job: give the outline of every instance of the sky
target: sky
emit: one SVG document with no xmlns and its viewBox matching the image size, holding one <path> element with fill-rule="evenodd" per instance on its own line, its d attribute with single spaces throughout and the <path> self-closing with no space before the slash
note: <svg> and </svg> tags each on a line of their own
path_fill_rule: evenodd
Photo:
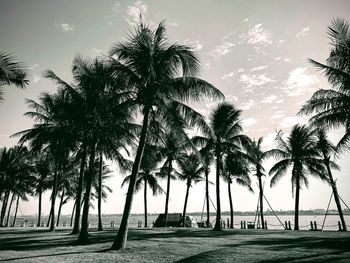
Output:
<svg viewBox="0 0 350 263">
<path fill-rule="evenodd" d="M 59 76 L 67 81 L 71 81 L 71 67 L 74 56 L 93 57 L 107 54 L 113 44 L 125 40 L 141 14 L 146 22 L 153 27 L 165 19 L 169 43 L 189 44 L 197 53 L 201 62 L 201 78 L 211 83 L 225 94 L 227 100 L 242 110 L 242 123 L 245 133 L 254 138 L 264 137 L 264 148 L 269 149 L 274 147 L 273 140 L 277 130 L 283 130 L 286 135 L 295 123 L 307 124 L 308 116 L 296 116 L 302 104 L 318 89 L 330 87 L 325 78 L 307 61 L 308 57 L 324 63 L 331 49 L 327 29 L 334 17 L 341 17 L 350 22 L 349 12 L 350 2 L 345 0 L 283 1 L 278 0 L 262 1 L 212 1 L 206 0 L 190 1 L 186 0 L 174 1 L 165 0 L 151 1 L 97 1 L 75 0 L 65 1 L 30 0 L 24 1 L 14 0 L 8 1 L 0 0 L 0 50 L 12 53 L 28 66 L 30 85 L 24 90 L 8 87 L 4 89 L 5 100 L 0 106 L 0 145 L 9 147 L 16 144 L 17 140 L 8 136 L 33 125 L 33 121 L 23 115 L 28 109 L 25 103 L 25 98 L 37 100 L 41 92 L 56 92 L 57 86 L 41 76 L 44 70 L 51 69 Z M 293 210 L 294 204 L 289 173 L 276 186 L 270 188 L 269 177 L 264 178 L 266 196 L 274 210 Z M 331 194 L 331 188 L 320 180 L 311 178 L 309 189 L 303 188 L 300 195 L 300 209 L 326 208 Z M 102 208 L 104 214 L 122 213 L 127 187 L 119 188 L 124 176 L 115 170 L 106 184 L 114 190 Z M 234 210 L 255 211 L 258 198 L 257 179 L 252 177 L 254 194 L 236 184 L 232 185 Z M 334 172 L 340 195 L 345 202 L 350 203 L 350 170 L 349 153 L 344 153 L 337 161 L 342 170 Z M 186 184 L 181 181 L 172 181 L 169 208 L 170 212 L 181 212 L 184 204 Z M 188 211 L 202 211 L 206 184 L 199 183 L 192 187 L 189 194 Z M 164 211 L 165 195 L 154 197 L 149 194 L 149 213 L 159 213 Z M 195 109 L 207 117 L 218 102 L 204 101 L 193 105 Z M 38 199 L 30 197 L 28 202 L 20 204 L 22 214 L 36 214 Z M 132 213 L 143 213 L 143 195 L 141 191 L 134 198 Z M 229 211 L 227 187 L 222 181 L 221 186 L 222 211 Z M 329 136 L 335 144 L 344 131 L 340 129 L 330 131 Z M 49 192 L 44 194 L 43 213 L 49 214 Z M 63 214 L 71 213 L 72 203 L 63 206 Z M 210 196 L 215 204 L 215 185 L 210 185 Z M 274 160 L 269 160 L 264 164 L 267 172 L 272 165 Z M 211 173 L 210 180 L 215 182 L 215 175 Z M 161 181 L 161 185 L 166 189 L 166 181 Z M 336 208 L 333 201 L 331 208 Z M 91 213 L 98 213 L 93 208 Z"/>
</svg>

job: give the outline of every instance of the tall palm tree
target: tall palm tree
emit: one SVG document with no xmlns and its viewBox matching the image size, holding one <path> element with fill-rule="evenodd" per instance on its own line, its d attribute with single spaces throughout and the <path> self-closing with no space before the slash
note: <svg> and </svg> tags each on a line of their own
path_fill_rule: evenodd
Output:
<svg viewBox="0 0 350 263">
<path fill-rule="evenodd" d="M 183 211 L 182 218 L 182 226 L 185 227 L 186 210 L 187 206 L 188 198 L 189 194 L 189 190 L 193 183 L 197 183 L 203 180 L 204 168 L 199 157 L 196 153 L 192 153 L 179 160 L 179 172 L 177 175 L 180 179 L 186 181 L 186 192 Z"/>
<path fill-rule="evenodd" d="M 312 96 L 302 107 L 300 111 L 301 114 L 313 115 L 310 120 L 312 124 L 318 127 L 333 128 L 345 127 L 345 133 L 339 142 L 337 146 L 342 150 L 350 147 L 350 84 L 350 30 L 349 23 L 343 19 L 337 18 L 332 20 L 331 24 L 328 28 L 328 35 L 331 40 L 332 49 L 325 65 L 310 59 L 310 62 L 318 69 L 324 73 L 332 87 L 331 89 L 321 89 L 315 92 Z"/>
<path fill-rule="evenodd" d="M 294 230 L 299 230 L 299 207 L 300 191 L 303 185 L 308 186 L 308 174 L 322 179 L 326 179 L 326 174 L 322 159 L 321 159 L 316 147 L 316 140 L 315 133 L 306 126 L 295 125 L 293 126 L 290 134 L 287 139 L 284 139 L 281 130 L 276 136 L 275 140 L 277 148 L 267 152 L 267 155 L 274 157 L 278 160 L 272 167 L 269 172 L 269 176 L 273 176 L 270 182 L 271 187 L 273 186 L 285 175 L 290 167 L 292 170 L 292 192 L 295 193 L 295 207 Z"/>
<path fill-rule="evenodd" d="M 262 148 L 263 137 L 261 137 L 256 141 L 257 140 L 252 140 L 250 144 L 246 149 L 247 152 L 246 152 L 248 159 L 252 165 L 252 169 L 255 173 L 254 175 L 258 178 L 259 194 L 259 205 L 261 224 L 262 228 L 264 229 L 265 227 L 264 223 L 263 204 L 264 199 L 262 177 L 265 176 L 265 170 L 263 166 L 263 162 L 267 157 L 266 150 L 265 152 Z"/>
<path fill-rule="evenodd" d="M 249 176 L 249 165 L 248 161 L 243 154 L 240 154 L 240 152 L 230 152 L 225 159 L 224 163 L 223 176 L 224 180 L 228 183 L 228 191 L 230 207 L 230 228 L 234 228 L 233 211 L 232 197 L 231 190 L 231 183 L 235 182 L 240 185 L 246 187 L 249 191 L 253 192 L 253 189 L 251 187 L 251 180 Z"/>
<path fill-rule="evenodd" d="M 236 109 L 232 104 L 226 103 L 221 103 L 212 112 L 210 119 L 209 129 L 203 130 L 204 136 L 196 136 L 192 139 L 195 144 L 200 147 L 208 147 L 213 153 L 216 159 L 216 193 L 217 205 L 216 222 L 213 230 L 221 230 L 221 213 L 220 190 L 220 176 L 222 176 L 223 166 L 223 157 L 231 151 L 235 151 L 241 149 L 241 147 L 249 143 L 249 138 L 242 134 L 242 128 L 240 122 L 240 117 L 241 111 Z"/>
<path fill-rule="evenodd" d="M 215 98 L 223 98 L 223 94 L 218 90 L 208 83 L 195 77 L 199 71 L 199 62 L 194 52 L 188 46 L 176 44 L 169 45 L 165 35 L 165 27 L 164 23 L 160 23 L 157 29 L 153 30 L 147 26 L 141 21 L 136 27 L 136 32 L 132 34 L 125 43 L 116 44 L 109 53 L 115 58 L 111 58 L 111 66 L 115 69 L 116 73 L 128 82 L 128 93 L 130 97 L 124 105 L 135 112 L 140 109 L 143 115 L 141 135 L 131 175 L 121 223 L 117 236 L 111 248 L 112 249 L 124 249 L 126 245 L 127 234 L 128 230 L 128 219 L 130 214 L 136 181 L 147 139 L 149 129 L 150 117 L 155 114 L 165 123 L 169 124 L 173 127 L 177 122 L 180 126 L 186 123 L 192 126 L 196 124 L 204 126 L 204 122 L 202 116 L 182 102 L 187 101 L 191 99 L 197 101 L 203 96 Z"/>
<path fill-rule="evenodd" d="M 135 188 L 135 192 L 139 191 L 143 185 L 144 189 L 144 216 L 145 218 L 144 227 L 148 227 L 147 216 L 148 212 L 147 211 L 147 186 L 150 187 L 154 196 L 161 194 L 165 192 L 158 182 L 158 178 L 161 174 L 159 172 L 158 165 L 161 159 L 161 156 L 159 152 L 159 147 L 153 145 L 147 144 L 145 147 L 144 154 L 141 162 L 140 169 L 137 179 Z M 122 186 L 129 182 L 131 175 L 128 175 L 123 181 Z"/>
<path fill-rule="evenodd" d="M 26 73 L 24 64 L 20 62 L 16 61 L 16 59 L 12 54 L 8 54 L 4 52 L 0 51 L 0 104 L 3 99 L 2 87 L 5 85 L 14 85 L 18 87 L 23 88 L 27 85 L 28 85 L 29 81 L 27 78 L 27 73 Z"/>
<path fill-rule="evenodd" d="M 342 230 L 346 232 L 347 228 L 342 209 L 341 204 L 339 198 L 336 182 L 333 177 L 332 173 L 331 168 L 340 170 L 339 169 L 339 167 L 332 161 L 331 160 L 332 155 L 336 155 L 336 148 L 328 139 L 326 133 L 324 129 L 318 129 L 316 135 L 317 139 L 316 146 L 321 155 L 323 159 L 324 165 L 326 166 L 327 172 L 328 183 L 329 183 L 332 189 L 338 212 L 342 225 Z"/>
</svg>

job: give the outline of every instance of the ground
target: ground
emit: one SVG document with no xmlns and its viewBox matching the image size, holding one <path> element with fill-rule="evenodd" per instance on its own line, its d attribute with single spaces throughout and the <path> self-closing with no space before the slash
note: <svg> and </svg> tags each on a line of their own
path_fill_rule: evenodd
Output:
<svg viewBox="0 0 350 263">
<path fill-rule="evenodd" d="M 91 244 L 82 246 L 74 245 L 77 237 L 69 234 L 71 230 L 67 229 L 60 229 L 52 233 L 44 229 L 16 228 L 18 229 L 0 229 L 0 262 L 111 262 L 350 262 L 350 232 L 295 231 L 265 230 L 227 230 L 216 232 L 206 229 L 182 229 L 178 228 L 142 229 L 129 229 L 127 248 L 123 251 L 106 251 L 111 245 L 117 233 L 117 229 L 108 229 L 98 233 L 95 228 L 91 230 Z"/>
</svg>

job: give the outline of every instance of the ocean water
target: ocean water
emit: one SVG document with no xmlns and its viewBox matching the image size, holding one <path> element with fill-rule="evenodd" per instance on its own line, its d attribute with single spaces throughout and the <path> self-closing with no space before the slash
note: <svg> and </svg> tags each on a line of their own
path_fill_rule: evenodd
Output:
<svg viewBox="0 0 350 263">
<path fill-rule="evenodd" d="M 299 226 L 300 230 L 311 230 L 310 221 L 316 222 L 317 229 L 321 229 L 324 222 L 323 230 L 338 230 L 338 222 L 340 220 L 338 215 L 327 215 L 326 220 L 324 215 L 299 215 Z M 272 215 L 265 215 L 264 218 L 267 223 L 268 229 L 284 229 L 284 223 L 290 221 L 292 229 L 294 225 L 294 215 L 279 215 L 278 218 Z M 121 221 L 122 215 L 103 215 L 102 219 L 104 227 L 111 227 L 111 223 L 114 222 L 114 226 L 118 227 Z M 16 227 L 26 226 L 24 227 L 31 227 L 36 224 L 37 219 L 33 216 L 26 216 L 17 218 Z M 129 226 L 136 228 L 140 223 L 143 228 L 144 224 L 144 214 L 132 214 L 129 219 Z M 234 228 L 241 228 L 241 221 L 250 222 L 254 222 L 256 216 L 236 215 L 234 217 Z M 70 223 L 70 216 L 61 216 L 59 227 L 69 227 Z M 89 215 L 89 219 L 90 227 L 97 227 L 98 219 L 97 215 Z M 153 223 L 159 214 L 148 214 L 148 227 L 152 227 Z M 205 216 L 202 218 L 196 214 L 192 214 L 187 214 L 193 216 L 196 220 L 198 222 L 206 220 Z M 348 228 L 350 229 L 350 215 L 345 215 L 345 220 Z M 222 215 L 222 220 L 226 223 L 229 219 L 229 215 Z M 44 216 L 41 220 L 46 224 L 48 217 Z M 210 219 L 213 224 L 215 223 L 215 216 L 211 216 Z M 257 227 L 257 223 L 256 221 L 255 227 Z"/>
</svg>

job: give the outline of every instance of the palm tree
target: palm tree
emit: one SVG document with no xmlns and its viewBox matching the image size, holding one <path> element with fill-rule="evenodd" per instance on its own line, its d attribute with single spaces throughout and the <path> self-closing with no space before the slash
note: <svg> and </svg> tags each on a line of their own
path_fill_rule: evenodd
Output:
<svg viewBox="0 0 350 263">
<path fill-rule="evenodd" d="M 223 157 L 230 151 L 240 150 L 242 146 L 249 144 L 249 138 L 241 133 L 242 129 L 240 122 L 240 117 L 241 111 L 236 109 L 232 104 L 226 103 L 220 103 L 213 111 L 210 118 L 210 129 L 203 130 L 204 136 L 196 136 L 192 139 L 195 144 L 200 147 L 208 147 L 213 153 L 216 159 L 216 193 L 217 205 L 216 222 L 213 230 L 221 230 L 221 213 L 220 190 L 220 176 L 222 175 L 223 167 Z"/>
<path fill-rule="evenodd" d="M 335 180 L 334 181 L 331 169 L 331 168 L 340 170 L 339 169 L 339 167 L 332 161 L 331 160 L 331 155 L 335 155 L 336 153 L 336 148 L 328 139 L 326 133 L 324 129 L 318 129 L 316 134 L 317 138 L 316 146 L 321 155 L 323 159 L 324 165 L 326 166 L 328 178 L 328 181 L 332 189 L 338 212 L 342 225 L 342 230 L 346 232 L 347 228 L 344 217 L 341 205 Z"/>
<path fill-rule="evenodd" d="M 177 122 L 182 127 L 186 123 L 194 126 L 195 124 L 204 126 L 204 121 L 201 115 L 182 102 L 192 99 L 197 101 L 203 96 L 217 98 L 223 98 L 223 94 L 208 83 L 195 77 L 199 71 L 199 62 L 194 52 L 188 46 L 176 44 L 169 45 L 165 35 L 165 28 L 164 23 L 160 23 L 156 30 L 152 30 L 141 21 L 136 27 L 136 32 L 132 34 L 125 43 L 116 44 L 109 53 L 115 58 L 111 58 L 111 67 L 115 69 L 116 75 L 120 76 L 128 82 L 128 94 L 130 97 L 124 105 L 134 112 L 140 109 L 143 115 L 142 129 L 138 147 L 131 175 L 122 219 L 118 234 L 111 248 L 112 249 L 124 249 L 126 245 L 127 234 L 128 230 L 128 219 L 130 214 L 137 177 L 147 139 L 149 129 L 150 117 L 156 115 L 163 122 L 173 128 Z"/>
<path fill-rule="evenodd" d="M 11 54 L 7 54 L 1 51 L 0 52 L 0 103 L 3 99 L 2 87 L 5 85 L 14 85 L 18 87 L 23 88 L 27 85 L 28 85 L 29 81 L 27 78 L 27 74 L 25 71 L 25 67 L 22 62 L 17 62 L 15 57 Z"/>
<path fill-rule="evenodd" d="M 223 173 L 224 174 L 223 179 L 227 182 L 228 186 L 228 191 L 230 206 L 230 228 L 234 229 L 233 210 L 232 198 L 231 189 L 231 184 L 235 181 L 236 183 L 245 187 L 250 191 L 253 192 L 253 190 L 251 187 L 251 180 L 249 176 L 249 165 L 248 161 L 243 154 L 240 154 L 240 152 L 230 152 L 225 159 Z"/>
<path fill-rule="evenodd" d="M 262 148 L 263 137 L 260 137 L 257 141 L 253 140 L 251 141 L 250 145 L 246 148 L 247 152 L 246 153 L 249 160 L 253 167 L 252 169 L 256 173 L 253 175 L 257 176 L 258 180 L 259 192 L 259 207 L 260 213 L 261 225 L 264 230 L 265 226 L 264 224 L 263 203 L 264 198 L 263 190 L 262 177 L 265 176 L 265 170 L 263 166 L 263 162 L 267 157 L 266 150 L 265 152 Z"/>
<path fill-rule="evenodd" d="M 330 55 L 325 64 L 320 63 L 310 59 L 310 61 L 317 69 L 322 70 L 332 87 L 331 89 L 321 89 L 315 92 L 312 96 L 302 107 L 300 111 L 301 114 L 313 115 L 310 120 L 312 124 L 318 127 L 331 128 L 345 127 L 345 134 L 336 146 L 342 150 L 350 147 L 350 60 L 350 44 L 350 31 L 349 24 L 346 20 L 337 18 L 333 20 L 331 24 L 328 28 L 328 34 L 331 41 L 332 47 Z"/>
<path fill-rule="evenodd" d="M 145 220 L 144 227 L 148 227 L 147 216 L 147 186 L 150 187 L 154 196 L 161 194 L 165 192 L 158 182 L 158 177 L 162 174 L 157 171 L 159 170 L 157 167 L 161 159 L 161 156 L 159 152 L 159 147 L 153 145 L 147 144 L 145 147 L 144 154 L 141 162 L 140 169 L 136 182 L 135 191 L 136 192 L 140 190 L 143 185 L 144 189 L 144 212 Z M 128 175 L 123 181 L 122 186 L 126 184 L 126 183 L 130 181 L 131 175 Z"/>
<path fill-rule="evenodd" d="M 189 190 L 193 183 L 197 183 L 203 180 L 202 176 L 204 173 L 204 168 L 199 157 L 196 153 L 192 153 L 179 160 L 179 172 L 177 175 L 180 179 L 186 181 L 186 193 L 182 217 L 182 226 L 185 227 L 185 223 L 186 213 L 187 203 L 189 194 Z"/>
<path fill-rule="evenodd" d="M 281 130 L 277 135 L 275 140 L 277 148 L 267 152 L 267 155 L 274 157 L 279 161 L 273 165 L 269 172 L 269 176 L 273 176 L 270 182 L 271 187 L 273 186 L 285 175 L 289 168 L 292 168 L 292 192 L 295 193 L 295 207 L 294 230 L 299 230 L 299 205 L 300 191 L 303 185 L 308 186 L 308 175 L 312 175 L 322 179 L 326 179 L 326 174 L 322 159 L 321 160 L 316 147 L 316 140 L 315 133 L 305 126 L 297 125 L 293 126 L 290 134 L 287 139 L 284 139 Z"/>
</svg>

